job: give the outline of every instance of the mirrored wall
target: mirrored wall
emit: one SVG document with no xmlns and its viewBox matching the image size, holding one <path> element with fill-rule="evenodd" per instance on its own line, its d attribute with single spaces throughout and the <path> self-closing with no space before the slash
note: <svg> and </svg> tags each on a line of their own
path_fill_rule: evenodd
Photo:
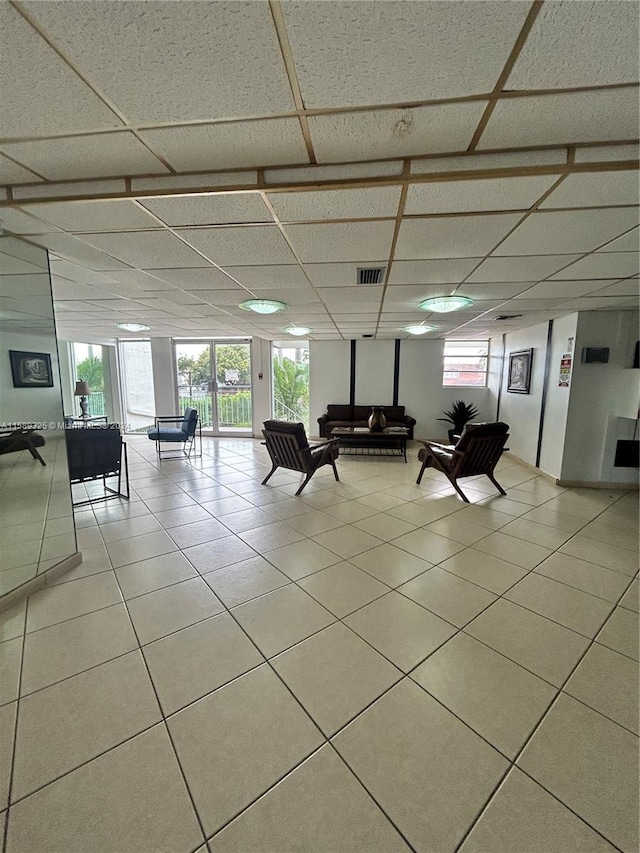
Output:
<svg viewBox="0 0 640 853">
<path fill-rule="evenodd" d="M 10 236 L 1 236 L 0 241 L 0 606 L 4 596 L 76 553 L 77 549 L 68 473 L 58 355 L 47 251 Z"/>
</svg>

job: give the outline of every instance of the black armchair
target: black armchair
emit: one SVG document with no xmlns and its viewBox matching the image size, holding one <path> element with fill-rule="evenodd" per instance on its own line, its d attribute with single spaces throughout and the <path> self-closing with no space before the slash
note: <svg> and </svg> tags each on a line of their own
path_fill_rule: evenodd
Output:
<svg viewBox="0 0 640 853">
<path fill-rule="evenodd" d="M 127 449 L 117 425 L 80 429 L 66 429 L 65 433 L 70 480 L 73 485 L 91 481 L 102 480 L 104 495 L 91 497 L 87 500 L 73 502 L 74 507 L 107 500 L 115 497 L 130 498 Z M 117 477 L 117 489 L 107 486 L 107 479 Z M 123 475 L 126 491 L 122 491 Z"/>
</svg>

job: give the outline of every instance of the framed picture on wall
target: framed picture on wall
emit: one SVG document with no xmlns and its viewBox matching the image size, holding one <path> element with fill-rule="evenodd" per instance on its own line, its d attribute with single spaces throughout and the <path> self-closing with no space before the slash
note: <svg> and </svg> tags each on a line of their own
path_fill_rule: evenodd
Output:
<svg viewBox="0 0 640 853">
<path fill-rule="evenodd" d="M 507 391 L 511 393 L 529 394 L 533 354 L 533 348 L 514 352 L 509 354 L 509 369 Z"/>
<path fill-rule="evenodd" d="M 53 377 L 50 354 L 24 351 L 17 351 L 9 350 L 14 388 L 53 387 Z"/>
</svg>

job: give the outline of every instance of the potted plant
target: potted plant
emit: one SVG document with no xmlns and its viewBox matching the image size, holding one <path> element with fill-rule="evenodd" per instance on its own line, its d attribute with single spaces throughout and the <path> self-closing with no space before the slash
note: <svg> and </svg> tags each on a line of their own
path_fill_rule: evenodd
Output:
<svg viewBox="0 0 640 853">
<path fill-rule="evenodd" d="M 468 404 L 461 400 L 458 400 L 453 403 L 450 409 L 442 412 L 445 418 L 438 418 L 439 421 L 444 421 L 452 424 L 452 428 L 448 430 L 449 442 L 453 444 L 461 434 L 466 424 L 473 420 L 478 414 L 478 410 L 474 404 Z"/>
</svg>

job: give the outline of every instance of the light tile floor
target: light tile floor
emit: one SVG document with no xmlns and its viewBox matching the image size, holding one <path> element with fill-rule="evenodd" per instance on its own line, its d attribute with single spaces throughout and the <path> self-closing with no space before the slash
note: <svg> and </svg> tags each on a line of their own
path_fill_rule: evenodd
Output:
<svg viewBox="0 0 640 853">
<path fill-rule="evenodd" d="M 465 481 L 472 505 L 462 503 L 443 478 L 432 472 L 416 487 L 417 461 L 340 457 L 340 484 L 323 469 L 297 499 L 298 476 L 282 471 L 261 487 L 268 464 L 259 441 L 206 439 L 203 459 L 157 461 L 152 443 L 136 436 L 129 440 L 133 500 L 94 505 L 75 515 L 84 563 L 0 618 L 0 818 L 6 853 L 290 853 L 394 853 L 583 853 L 638 849 L 638 492 L 562 489 L 505 457 L 498 470 L 509 497 L 495 496 L 487 479 Z"/>
</svg>

